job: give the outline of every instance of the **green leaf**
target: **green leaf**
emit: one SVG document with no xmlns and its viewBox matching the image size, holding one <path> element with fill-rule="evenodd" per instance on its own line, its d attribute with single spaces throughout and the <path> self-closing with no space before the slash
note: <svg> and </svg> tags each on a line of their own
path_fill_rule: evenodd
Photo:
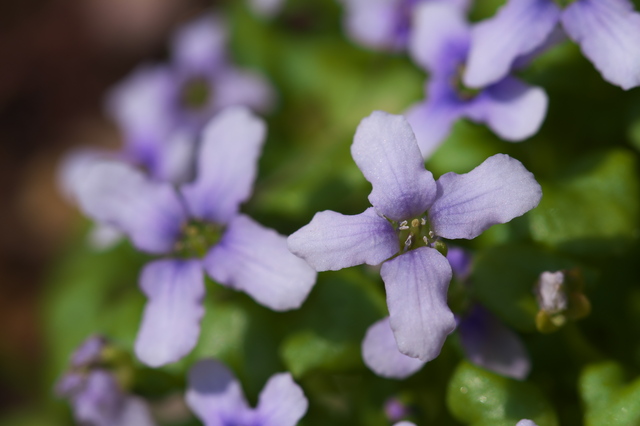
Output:
<svg viewBox="0 0 640 426">
<path fill-rule="evenodd" d="M 640 377 L 628 384 L 622 368 L 618 363 L 610 361 L 587 366 L 583 371 L 579 380 L 579 391 L 586 408 L 585 419 L 585 426 L 623 426 L 640 424 Z"/>
<path fill-rule="evenodd" d="M 602 153 L 594 153 L 578 161 L 561 178 L 547 182 L 541 182 L 543 189 L 542 202 L 529 214 L 531 234 L 534 240 L 569 252 L 581 254 L 600 254 L 606 251 L 618 251 L 631 241 L 638 238 L 634 234 L 637 228 L 636 220 L 640 211 L 638 192 L 637 167 L 634 155 L 630 151 L 617 149 Z"/>
<path fill-rule="evenodd" d="M 534 285 L 543 271 L 555 271 L 575 267 L 576 263 L 535 247 L 523 245 L 505 245 L 485 250 L 479 253 L 476 258 L 472 275 L 473 283 L 472 290 L 477 298 L 488 308 L 499 316 L 513 327 L 523 331 L 535 331 L 535 318 L 538 308 L 533 291 Z"/>
<path fill-rule="evenodd" d="M 466 362 L 462 362 L 456 370 L 448 386 L 447 403 L 452 414 L 461 422 L 475 426 L 514 426 L 520 419 L 531 419 L 539 426 L 554 426 L 558 424 L 554 409 L 537 387 L 529 383 L 521 382 L 492 373 Z"/>
</svg>

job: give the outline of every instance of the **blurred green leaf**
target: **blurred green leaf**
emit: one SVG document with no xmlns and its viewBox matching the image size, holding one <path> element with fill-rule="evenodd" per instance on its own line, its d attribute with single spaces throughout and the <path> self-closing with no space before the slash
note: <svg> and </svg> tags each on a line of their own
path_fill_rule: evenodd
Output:
<svg viewBox="0 0 640 426">
<path fill-rule="evenodd" d="M 521 382 L 492 373 L 466 362 L 462 362 L 456 370 L 448 386 L 447 401 L 448 406 L 453 415 L 461 422 L 475 426 L 514 426 L 520 419 L 531 419 L 539 426 L 554 426 L 558 424 L 554 409 L 537 387 L 529 383 Z"/>
<path fill-rule="evenodd" d="M 640 377 L 628 383 L 621 365 L 615 362 L 610 361 L 587 366 L 583 371 L 579 380 L 579 391 L 586 408 L 585 419 L 585 426 L 623 426 L 640 424 Z"/>
<path fill-rule="evenodd" d="M 563 177 L 553 181 L 541 182 L 543 189 L 543 196 L 540 205 L 530 213 L 531 235 L 537 241 L 572 253 L 600 255 L 605 252 L 618 251 L 637 237 L 638 229 L 637 218 L 640 211 L 639 190 L 636 159 L 631 151 L 617 149 L 601 153 L 594 153 L 573 164 Z"/>
</svg>

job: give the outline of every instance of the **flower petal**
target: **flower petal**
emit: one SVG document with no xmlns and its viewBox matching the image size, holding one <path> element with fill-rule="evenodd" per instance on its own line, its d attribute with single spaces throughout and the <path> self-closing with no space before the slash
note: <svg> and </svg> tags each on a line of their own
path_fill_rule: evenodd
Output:
<svg viewBox="0 0 640 426">
<path fill-rule="evenodd" d="M 375 111 L 368 117 L 362 120 L 357 129 L 351 149 L 352 155 L 356 163 L 373 187 L 368 199 L 379 213 L 393 220 L 406 220 L 423 214 L 431 204 L 435 196 L 435 186 L 432 174 L 424 168 L 424 162 L 411 127 L 403 116 L 390 114 L 380 111 Z"/>
<path fill-rule="evenodd" d="M 225 46 L 227 42 L 227 31 L 223 22 L 213 14 L 205 14 L 181 27 L 177 32 L 172 41 L 172 49 L 173 61 L 182 72 L 208 74 L 215 71 L 225 60 Z"/>
<path fill-rule="evenodd" d="M 467 250 L 454 246 L 449 246 L 446 257 L 450 264 L 452 268 L 453 274 L 456 279 L 463 282 L 467 279 L 471 271 L 472 259 L 470 254 Z"/>
<path fill-rule="evenodd" d="M 532 420 L 526 419 L 522 419 L 515 425 L 518 426 L 538 426 Z"/>
<path fill-rule="evenodd" d="M 105 160 L 94 164 L 84 176 L 83 181 L 78 183 L 77 190 L 78 201 L 81 208 L 88 216 L 101 223 L 115 227 L 128 234 L 137 248 L 150 253 L 166 253 L 172 250 L 182 224 L 186 219 L 186 213 L 172 185 L 150 181 L 142 172 L 122 163 Z"/>
<path fill-rule="evenodd" d="M 183 260 L 165 259 L 151 262 L 143 269 L 140 280 L 140 286 L 148 300 L 135 344 L 136 354 L 141 361 L 150 366 L 155 367 L 177 361 L 190 352 L 197 342 L 200 332 L 200 321 L 205 312 L 202 303 L 205 294 L 204 279 L 200 262 L 195 260 Z"/>
<path fill-rule="evenodd" d="M 258 424 L 262 426 L 295 426 L 307 411 L 308 406 L 308 402 L 301 388 L 294 382 L 290 373 L 280 373 L 271 377 L 260 394 L 257 408 L 255 413 Z"/>
<path fill-rule="evenodd" d="M 72 397 L 72 402 L 74 409 L 74 416 L 79 424 L 85 424 L 108 425 L 114 424 L 119 416 L 125 396 L 122 393 L 113 375 L 105 370 L 98 369 L 90 371 L 86 377 L 82 388 L 77 394 Z"/>
<path fill-rule="evenodd" d="M 445 257 L 436 250 L 428 247 L 423 247 L 407 252 L 383 264 L 380 272 L 385 285 L 390 316 L 390 324 L 397 342 L 398 349 L 405 355 L 419 359 L 424 362 L 429 361 L 437 357 L 447 336 L 454 330 L 456 325 L 454 317 L 447 304 L 447 291 L 452 275 L 451 267 Z"/>
<path fill-rule="evenodd" d="M 371 370 L 381 377 L 390 378 L 403 379 L 412 375 L 421 369 L 426 363 L 418 359 L 410 357 L 401 353 L 398 348 L 388 317 L 386 317 L 369 327 L 362 343 L 362 354 L 364 362 Z"/>
<path fill-rule="evenodd" d="M 228 424 L 243 424 L 239 420 L 251 414 L 240 384 L 226 366 L 215 360 L 208 359 L 199 361 L 191 367 L 188 376 L 188 388 L 185 399 L 187 404 L 200 420 L 208 426 L 224 426 Z"/>
<path fill-rule="evenodd" d="M 316 280 L 316 273 L 305 261 L 294 255 L 288 250 L 286 238 L 272 229 L 266 228 L 244 215 L 239 215 L 229 225 L 221 241 L 211 250 L 203 262 L 209 275 L 221 284 L 246 292 L 257 302 L 274 310 L 281 311 L 298 308 L 303 303 Z"/>
<path fill-rule="evenodd" d="M 546 93 L 542 88 L 527 85 L 518 79 L 512 77 L 508 77 L 484 90 L 468 104 L 464 114 L 475 121 L 486 123 L 495 133 L 503 139 L 511 141 L 519 141 L 534 135 L 539 129 L 546 115 L 548 100 Z"/>
<path fill-rule="evenodd" d="M 392 226 L 388 221 L 377 214 L 374 208 L 370 208 L 361 214 L 348 216 L 331 211 L 318 212 L 309 224 L 292 234 L 288 239 L 288 246 L 292 253 L 304 259 L 314 268 L 318 271 L 337 270 L 365 263 L 371 265 L 377 265 L 398 252 L 399 248 L 398 238 Z"/>
<path fill-rule="evenodd" d="M 276 99 L 276 95 L 272 87 L 266 78 L 257 72 L 227 67 L 214 75 L 213 88 L 215 92 L 212 105 L 213 111 L 218 111 L 228 107 L 242 105 L 258 112 L 268 112 L 273 106 Z"/>
<path fill-rule="evenodd" d="M 444 74 L 455 73 L 457 68 L 465 59 L 468 51 L 469 35 L 469 28 L 462 9 L 446 2 L 425 2 L 416 7 L 415 14 L 414 29 L 409 41 L 409 51 L 414 61 L 430 72 Z"/>
<path fill-rule="evenodd" d="M 562 15 L 562 23 L 569 36 L 579 44 L 584 55 L 589 58 L 602 75 L 604 79 L 627 90 L 640 85 L 640 19 L 640 13 L 634 12 L 632 3 L 627 0 L 579 0 L 567 7 Z"/>
<path fill-rule="evenodd" d="M 526 170 L 520 162 L 504 154 L 496 154 L 468 173 L 460 175 L 453 173 L 447 173 L 438 179 L 438 197 L 429 211 L 429 217 L 435 234 L 444 238 L 453 239 L 461 238 L 473 239 L 494 224 L 505 223 L 523 214 L 537 206 L 542 195 L 541 187 L 536 181 L 532 173 Z"/>
<path fill-rule="evenodd" d="M 265 138 L 266 128 L 264 122 L 244 107 L 233 107 L 225 110 L 215 117 L 205 128 L 197 168 L 197 176 L 195 182 L 182 186 L 182 191 L 190 212 L 193 216 L 221 224 L 225 224 L 237 214 L 240 204 L 250 197 L 257 170 L 257 164 Z"/>
<path fill-rule="evenodd" d="M 559 19 L 561 11 L 554 1 L 547 0 L 510 0 L 499 10 L 495 16 L 477 24 L 472 28 L 471 45 L 467 65 L 463 79 L 465 85 L 475 88 L 480 88 L 496 82 L 505 77 L 510 71 L 515 60 L 520 56 L 528 54 L 544 43 L 553 30 Z"/>
<path fill-rule="evenodd" d="M 127 396 L 123 403 L 123 406 L 119 415 L 116 423 L 111 423 L 115 426 L 155 426 L 156 423 L 153 420 L 147 403 L 141 398 L 131 396 Z"/>
<path fill-rule="evenodd" d="M 429 95 L 428 99 L 424 102 L 419 103 L 410 108 L 405 115 L 415 134 L 422 155 L 426 160 L 434 152 L 447 137 L 455 121 L 461 117 L 464 111 L 464 105 L 455 98 L 455 94 L 451 93 L 450 96 L 438 96 L 435 90 L 426 90 Z M 432 79 L 429 85 L 430 89 L 441 81 Z M 447 84 L 446 80 L 441 84 Z"/>
<path fill-rule="evenodd" d="M 395 49 L 404 47 L 396 31 L 399 18 L 397 1 L 393 0 L 344 0 L 346 10 L 345 25 L 345 30 L 351 39 L 364 46 L 376 49 Z"/>
<path fill-rule="evenodd" d="M 478 305 L 472 309 L 470 314 L 461 320 L 458 329 L 463 349 L 471 362 L 502 375 L 521 380 L 525 379 L 530 370 L 531 364 L 526 350 L 518 335 L 504 325 L 489 312 Z"/>
</svg>

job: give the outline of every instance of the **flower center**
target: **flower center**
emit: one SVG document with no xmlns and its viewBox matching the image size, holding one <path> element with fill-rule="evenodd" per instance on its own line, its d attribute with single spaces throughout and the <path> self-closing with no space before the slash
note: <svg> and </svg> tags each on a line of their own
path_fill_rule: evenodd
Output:
<svg viewBox="0 0 640 426">
<path fill-rule="evenodd" d="M 430 228 L 430 225 L 426 215 L 419 218 L 415 218 L 398 223 L 396 230 L 398 234 L 399 240 L 400 252 L 403 253 L 407 251 L 421 247 L 428 247 L 436 249 L 446 256 L 447 248 L 445 244 L 434 233 Z"/>
<path fill-rule="evenodd" d="M 182 88 L 181 97 L 182 105 L 188 108 L 196 110 L 204 107 L 208 102 L 212 95 L 212 89 L 208 81 L 202 77 L 197 77 L 187 80 Z"/>
<path fill-rule="evenodd" d="M 203 258 L 208 252 L 210 248 L 218 243 L 221 238 L 223 229 L 221 226 L 212 223 L 195 220 L 190 220 L 182 225 L 181 229 L 182 233 L 174 247 L 175 254 L 179 257 L 186 258 Z"/>
<path fill-rule="evenodd" d="M 480 93 L 481 89 L 476 89 L 470 88 L 464 85 L 462 77 L 465 71 L 464 65 L 460 65 L 456 73 L 452 78 L 451 83 L 455 90 L 458 96 L 462 100 L 471 100 Z"/>
</svg>

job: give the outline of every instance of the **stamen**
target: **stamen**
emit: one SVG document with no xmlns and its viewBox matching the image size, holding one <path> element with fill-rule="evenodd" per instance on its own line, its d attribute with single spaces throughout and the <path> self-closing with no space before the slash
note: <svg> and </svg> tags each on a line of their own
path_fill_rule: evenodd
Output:
<svg viewBox="0 0 640 426">
<path fill-rule="evenodd" d="M 399 230 L 409 230 L 408 221 L 404 220 L 406 221 L 402 221 L 399 225 Z"/>
<path fill-rule="evenodd" d="M 405 250 L 407 250 L 411 247 L 412 243 L 412 235 L 409 235 L 406 240 L 405 243 Z"/>
<path fill-rule="evenodd" d="M 424 218 L 421 218 L 421 225 L 425 226 L 427 223 L 426 217 L 422 217 Z"/>
<path fill-rule="evenodd" d="M 411 226 L 415 228 L 420 226 L 420 221 L 417 219 L 413 219 L 411 223 Z"/>
</svg>

